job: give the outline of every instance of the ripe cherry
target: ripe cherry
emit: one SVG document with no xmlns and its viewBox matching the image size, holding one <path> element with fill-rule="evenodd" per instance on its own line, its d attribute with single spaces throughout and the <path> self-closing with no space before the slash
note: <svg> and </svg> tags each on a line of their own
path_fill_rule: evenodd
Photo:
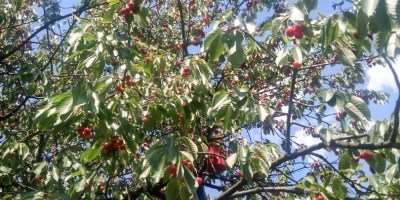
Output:
<svg viewBox="0 0 400 200">
<path fill-rule="evenodd" d="M 343 117 L 346 117 L 347 116 L 347 112 L 346 111 L 342 111 L 341 113 Z"/>
<path fill-rule="evenodd" d="M 295 32 L 294 35 L 296 39 L 302 39 L 304 35 L 303 32 Z"/>
<path fill-rule="evenodd" d="M 108 155 L 109 154 L 109 150 L 107 149 L 103 149 L 102 153 L 105 155 Z"/>
<path fill-rule="evenodd" d="M 183 119 L 183 115 L 181 114 L 179 114 L 179 119 Z"/>
<path fill-rule="evenodd" d="M 383 152 L 380 152 L 381 157 L 383 158 L 387 158 L 387 154 L 386 156 Z"/>
<path fill-rule="evenodd" d="M 147 56 L 146 55 L 145 60 L 146 62 L 150 62 L 152 60 Z"/>
<path fill-rule="evenodd" d="M 293 67 L 297 69 L 300 69 L 302 65 L 300 65 L 302 64 L 296 61 L 293 62 Z"/>
<path fill-rule="evenodd" d="M 99 185 L 99 189 L 102 190 L 104 190 L 104 186 L 103 185 Z"/>
<path fill-rule="evenodd" d="M 322 196 L 320 196 L 316 199 L 320 200 L 324 200 L 324 197 Z"/>
<path fill-rule="evenodd" d="M 358 163 L 360 158 L 354 159 L 351 157 L 351 162 L 356 163 Z"/>
<path fill-rule="evenodd" d="M 118 91 L 122 90 L 121 89 L 121 87 L 117 85 L 116 87 L 115 85 L 115 90 Z"/>
<path fill-rule="evenodd" d="M 125 150 L 126 148 L 127 147 L 123 144 L 119 146 L 120 150 Z"/>
<path fill-rule="evenodd" d="M 242 176 L 240 169 L 238 172 L 238 176 L 241 177 L 243 177 L 243 174 Z"/>
<path fill-rule="evenodd" d="M 358 32 L 356 30 L 354 33 L 354 37 L 357 39 L 359 39 L 358 34 Z"/>
<path fill-rule="evenodd" d="M 200 186 L 202 183 L 202 178 L 201 177 L 197 177 L 196 180 Z"/>
<path fill-rule="evenodd" d="M 114 149 L 118 149 L 119 148 L 119 144 L 118 143 L 114 143 L 113 146 Z"/>
<path fill-rule="evenodd" d="M 182 164 L 186 166 L 188 166 L 188 162 L 185 158 L 183 161 L 182 159 Z"/>
<path fill-rule="evenodd" d="M 185 108 L 189 107 L 188 106 L 187 103 L 184 103 L 183 106 Z"/>
<path fill-rule="evenodd" d="M 168 172 L 171 174 L 176 175 L 177 170 L 176 166 L 172 165 L 168 167 Z"/>
<path fill-rule="evenodd" d="M 148 120 L 145 116 L 143 119 L 142 117 L 142 122 L 144 122 L 144 123 L 148 121 Z"/>
<path fill-rule="evenodd" d="M 90 185 L 90 184 L 87 183 L 85 186 L 88 190 L 91 186 Z"/>
<path fill-rule="evenodd" d="M 91 131 L 90 128 L 84 128 L 84 131 L 85 135 L 89 135 Z"/>
<path fill-rule="evenodd" d="M 136 156 L 139 157 L 141 156 L 140 152 L 136 152 Z"/>
<path fill-rule="evenodd" d="M 132 78 L 131 77 L 130 75 L 126 75 L 125 78 L 126 81 L 128 81 Z"/>
<path fill-rule="evenodd" d="M 295 34 L 295 28 L 293 27 L 288 27 L 286 30 L 286 35 L 289 37 L 293 37 Z"/>
<path fill-rule="evenodd" d="M 337 113 L 335 117 L 337 121 L 340 121 L 339 113 L 338 115 Z"/>
<path fill-rule="evenodd" d="M 305 25 L 299 24 L 294 27 L 296 33 L 297 32 L 303 32 L 304 30 L 304 26 Z"/>
<path fill-rule="evenodd" d="M 129 1 L 128 6 L 130 9 L 131 10 L 135 7 L 135 3 L 134 2 L 130 2 Z"/>
</svg>

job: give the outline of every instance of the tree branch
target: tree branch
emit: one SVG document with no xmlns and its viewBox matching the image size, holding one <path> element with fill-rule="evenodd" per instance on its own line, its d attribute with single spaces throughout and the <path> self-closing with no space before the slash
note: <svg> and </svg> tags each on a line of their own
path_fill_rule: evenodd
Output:
<svg viewBox="0 0 400 200">
<path fill-rule="evenodd" d="M 295 82 L 298 71 L 299 70 L 295 69 L 294 68 L 291 80 L 291 87 L 289 101 L 288 112 L 290 114 L 293 107 L 293 101 L 295 86 Z M 289 114 L 287 116 L 287 120 L 286 137 L 286 145 L 285 150 L 287 154 L 289 154 L 291 153 L 290 144 L 291 144 L 290 139 L 291 121 L 291 115 Z"/>
<path fill-rule="evenodd" d="M 247 190 L 234 193 L 230 198 L 234 198 L 241 197 L 248 195 L 260 193 L 265 192 L 269 192 L 273 193 L 282 192 L 291 193 L 299 195 L 304 195 L 307 193 L 303 190 L 298 188 L 280 187 L 258 187 L 250 189 Z"/>
</svg>

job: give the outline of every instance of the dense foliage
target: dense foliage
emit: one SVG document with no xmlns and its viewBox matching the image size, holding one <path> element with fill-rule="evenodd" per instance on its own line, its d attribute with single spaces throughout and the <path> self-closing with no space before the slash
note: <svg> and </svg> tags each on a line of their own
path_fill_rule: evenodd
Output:
<svg viewBox="0 0 400 200">
<path fill-rule="evenodd" d="M 371 128 L 369 104 L 385 104 L 390 95 L 379 91 L 357 89 L 364 83 L 366 68 L 383 66 L 391 69 L 399 90 L 400 85 L 393 61 L 400 48 L 400 0 L 357 0 L 332 4 L 336 11 L 327 15 L 315 11 L 319 3 L 331 7 L 331 2 L 312 0 L 300 0 L 295 3 L 279 0 L 144 0 L 127 1 L 117 0 L 84 0 L 64 5 L 67 1 L 45 0 L 2 0 L 0 6 L 0 81 L 2 85 L 0 99 L 0 194 L 2 199 L 177 199 L 204 199 L 204 186 L 222 191 L 216 199 L 346 199 L 367 199 L 400 198 L 400 179 L 399 98 L 390 119 L 375 122 Z M 318 145 L 299 144 L 293 136 L 293 130 L 297 125 L 306 133 L 322 140 Z M 337 158 L 327 158 L 315 152 L 322 148 Z M 282 137 L 282 144 L 271 143 L 267 138 Z"/>
</svg>

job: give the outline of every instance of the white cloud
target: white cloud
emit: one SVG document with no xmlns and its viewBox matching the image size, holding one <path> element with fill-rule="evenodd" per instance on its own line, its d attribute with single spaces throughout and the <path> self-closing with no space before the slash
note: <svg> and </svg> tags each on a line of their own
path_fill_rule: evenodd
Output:
<svg viewBox="0 0 400 200">
<path fill-rule="evenodd" d="M 395 83 L 394 78 L 389 67 L 384 67 L 380 65 L 377 65 L 370 68 L 367 71 L 367 76 L 369 77 L 369 81 L 366 88 L 374 90 L 381 91 L 384 89 L 391 89 L 397 92 L 397 88 Z M 398 56 L 395 60 L 394 69 L 399 76 L 400 72 L 400 68 L 395 66 L 400 63 L 400 56 Z"/>
<path fill-rule="evenodd" d="M 309 146 L 321 143 L 323 141 L 319 140 L 321 139 L 315 138 L 310 135 L 305 134 L 305 131 L 301 130 L 295 132 L 294 138 L 292 138 L 296 143 L 301 144 L 308 146 Z M 322 149 L 312 152 L 321 155 L 325 157 L 328 153 L 326 150 Z M 306 162 L 313 162 L 313 160 L 308 157 L 307 156 Z M 314 159 L 319 160 L 318 158 L 314 157 Z"/>
</svg>

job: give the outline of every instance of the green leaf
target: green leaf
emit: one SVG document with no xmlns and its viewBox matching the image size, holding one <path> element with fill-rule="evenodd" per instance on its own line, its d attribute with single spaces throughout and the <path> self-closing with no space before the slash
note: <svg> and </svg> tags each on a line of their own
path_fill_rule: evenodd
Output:
<svg viewBox="0 0 400 200">
<path fill-rule="evenodd" d="M 214 95 L 212 102 L 212 106 L 215 110 L 216 109 L 223 103 L 228 99 L 229 95 L 224 91 L 220 92 L 219 92 Z"/>
<path fill-rule="evenodd" d="M 198 149 L 196 144 L 189 138 L 185 136 L 186 137 L 182 137 L 182 138 L 189 150 L 193 157 L 196 159 L 198 155 Z"/>
<path fill-rule="evenodd" d="M 166 192 L 166 199 L 169 200 L 175 200 L 178 196 L 180 192 L 179 181 L 173 178 L 168 182 L 168 184 L 165 190 Z"/>
<path fill-rule="evenodd" d="M 111 21 L 115 12 L 118 7 L 119 6 L 113 6 L 109 5 L 112 6 L 104 12 L 103 21 L 105 23 L 111 23 Z M 114 0 L 109 1 L 111 5 L 111 2 L 112 1 Z M 119 0 L 117 0 L 118 3 Z"/>
<path fill-rule="evenodd" d="M 346 66 L 353 67 L 356 60 L 356 57 L 352 51 L 344 47 L 339 47 L 335 49 L 338 56 L 340 63 Z"/>
<path fill-rule="evenodd" d="M 335 178 L 332 183 L 332 190 L 334 191 L 334 195 L 340 199 L 345 199 L 347 195 L 347 188 L 345 184 L 343 183 L 341 179 L 337 178 Z"/>
<path fill-rule="evenodd" d="M 256 109 L 259 116 L 259 118 L 262 122 L 263 121 L 270 115 L 273 115 L 274 114 L 274 110 L 270 108 L 267 108 L 261 105 L 257 105 Z"/>
<path fill-rule="evenodd" d="M 376 191 L 379 191 L 379 184 L 378 177 L 374 175 L 370 175 L 372 176 L 369 176 L 368 181 L 369 179 L 370 184 L 374 187 Z"/>
<path fill-rule="evenodd" d="M 305 19 L 305 14 L 306 16 L 304 9 L 300 8 L 298 5 L 293 3 L 289 11 L 289 16 L 290 20 L 295 21 L 304 21 Z"/>
<path fill-rule="evenodd" d="M 315 10 L 317 8 L 318 4 L 318 0 L 303 0 L 303 2 L 305 5 L 308 11 Z"/>
<path fill-rule="evenodd" d="M 348 153 L 344 153 L 346 154 L 342 154 L 340 157 L 339 164 L 339 170 L 345 170 L 350 169 L 351 165 L 351 157 Z"/>
<path fill-rule="evenodd" d="M 83 190 L 84 189 L 87 182 L 86 177 L 83 177 L 75 183 L 74 184 L 73 189 L 74 187 L 75 192 L 79 192 Z"/>
<path fill-rule="evenodd" d="M 249 182 L 252 182 L 253 180 L 252 181 L 253 177 L 253 170 L 251 166 L 250 167 L 250 162 L 246 162 L 243 166 L 242 164 L 241 171 L 242 173 L 244 178 Z"/>
<path fill-rule="evenodd" d="M 231 122 L 231 118 L 234 111 L 231 105 L 228 105 L 227 110 L 225 114 L 224 121 L 224 133 L 230 129 Z"/>
<path fill-rule="evenodd" d="M 399 44 L 395 41 L 397 40 L 398 42 L 399 38 L 398 40 L 397 35 L 396 33 L 392 33 L 392 34 L 389 39 L 386 47 L 386 53 L 388 57 L 394 58 L 395 56 L 396 44 Z"/>
<path fill-rule="evenodd" d="M 229 168 L 233 168 L 234 164 L 236 163 L 237 157 L 237 153 L 235 153 L 231 154 L 226 160 L 226 163 Z"/>
<path fill-rule="evenodd" d="M 80 161 L 86 160 L 85 161 L 86 163 L 90 162 L 97 158 L 99 155 L 100 151 L 100 147 L 98 148 L 97 149 L 95 145 L 90 146 L 92 147 L 86 149 L 81 155 L 80 157 Z"/>
<path fill-rule="evenodd" d="M 301 47 L 295 47 L 290 50 L 291 54 L 292 55 L 294 60 L 300 62 L 300 64 L 303 60 L 303 53 L 301 49 L 299 48 Z"/>
<path fill-rule="evenodd" d="M 37 93 L 37 84 L 33 83 L 29 83 L 26 89 L 25 90 L 25 94 L 28 96 L 32 96 Z"/>
<path fill-rule="evenodd" d="M 104 70 L 105 66 L 105 62 L 104 57 L 101 57 L 99 62 L 96 63 L 93 67 L 93 75 L 95 78 L 99 78 L 102 74 Z"/>
<path fill-rule="evenodd" d="M 385 0 L 386 4 L 386 8 L 387 12 L 392 19 L 393 19 L 395 23 L 399 24 L 400 22 L 400 2 L 397 0 Z"/>
<path fill-rule="evenodd" d="M 191 162 L 194 162 L 194 158 L 191 153 L 190 153 L 186 151 L 180 151 L 181 154 L 187 159 Z"/>
<path fill-rule="evenodd" d="M 183 176 L 185 181 L 185 183 L 187 187 L 190 191 L 191 193 L 195 193 L 198 187 L 198 183 L 195 178 L 191 171 L 192 170 L 190 170 L 185 166 L 183 166 L 184 172 Z"/>
<path fill-rule="evenodd" d="M 109 0 L 109 6 L 111 6 L 118 3 L 120 1 L 118 0 Z"/>
<path fill-rule="evenodd" d="M 248 32 L 248 33 L 252 34 L 256 31 L 257 25 L 255 22 L 249 22 L 247 23 L 246 24 L 246 28 Z M 239 33 L 238 31 L 237 33 Z"/>
<path fill-rule="evenodd" d="M 77 86 L 72 89 L 73 101 L 74 107 L 76 108 L 83 105 L 87 103 L 87 91 L 81 86 Z"/>
<path fill-rule="evenodd" d="M 368 107 L 364 100 L 358 97 L 352 96 L 350 100 L 345 106 L 345 110 L 350 117 L 358 121 L 362 121 L 364 118 L 365 116 L 369 121 L 371 117 L 369 108 Z"/>
<path fill-rule="evenodd" d="M 180 199 L 183 200 L 189 200 L 193 199 L 193 195 L 189 190 L 184 184 L 181 184 L 180 187 Z"/>
<path fill-rule="evenodd" d="M 42 162 L 40 163 L 36 163 L 34 164 L 32 172 L 35 173 L 36 177 L 38 177 L 42 171 L 43 169 L 47 164 L 47 162 Z"/>
<path fill-rule="evenodd" d="M 166 154 L 168 158 L 172 163 L 176 163 L 177 157 L 178 159 L 179 151 L 178 146 L 175 145 L 176 137 L 178 137 L 174 134 L 170 134 L 168 138 L 168 142 L 166 148 Z"/>
<path fill-rule="evenodd" d="M 231 62 L 232 66 L 233 68 L 242 64 L 244 59 L 244 52 L 242 44 L 243 40 L 243 36 L 240 32 L 236 32 L 234 39 L 235 41 L 234 45 L 228 50 L 229 56 L 229 61 Z"/>
<path fill-rule="evenodd" d="M 324 90 L 326 89 L 321 89 L 319 92 L 320 95 L 325 101 L 326 102 L 330 101 L 335 95 L 335 92 L 331 90 L 330 91 Z"/>
<path fill-rule="evenodd" d="M 379 53 L 382 53 L 384 48 L 385 48 L 390 36 L 389 32 L 378 32 L 378 33 L 373 35 L 373 39 L 374 47 L 376 48 Z M 384 22 L 383 24 L 385 24 Z"/>
<path fill-rule="evenodd" d="M 225 48 L 222 41 L 222 36 L 220 33 L 213 41 L 210 46 L 209 52 L 210 57 L 210 61 L 214 61 L 218 59 L 223 52 Z"/>
<path fill-rule="evenodd" d="M 281 27 L 283 23 L 282 23 L 284 19 L 283 17 L 279 17 L 275 18 L 272 22 L 271 37 L 274 38 L 275 38 L 276 35 Z"/>
<path fill-rule="evenodd" d="M 286 51 L 286 47 L 282 48 L 280 52 L 277 55 L 277 59 L 276 57 L 275 63 L 280 66 L 283 66 L 287 64 L 288 60 L 288 53 Z"/>
<path fill-rule="evenodd" d="M 67 113 L 71 110 L 73 102 L 73 99 L 71 95 L 67 95 L 69 96 L 65 96 L 62 100 L 57 103 L 55 107 L 57 111 L 59 114 L 63 114 Z"/>
<path fill-rule="evenodd" d="M 221 29 L 217 28 L 219 29 L 215 29 L 210 32 L 206 35 L 204 45 L 204 49 L 207 49 L 212 43 L 212 42 L 218 38 L 220 38 L 221 34 Z"/>
<path fill-rule="evenodd" d="M 358 35 L 358 40 L 361 41 L 366 37 L 368 29 L 368 25 L 369 19 L 367 14 L 361 9 L 362 10 L 358 10 L 356 23 L 356 27 Z"/>
<path fill-rule="evenodd" d="M 388 167 L 385 178 L 389 185 L 392 184 L 392 181 L 395 174 L 397 173 L 398 169 L 398 164 L 396 163 L 397 164 L 393 164 Z"/>
<path fill-rule="evenodd" d="M 369 17 L 374 13 L 379 1 L 380 0 L 361 0 L 360 4 L 362 9 L 367 16 Z"/>
<path fill-rule="evenodd" d="M 54 180 L 58 181 L 59 179 L 58 169 L 54 164 L 52 167 L 51 174 Z"/>
</svg>

